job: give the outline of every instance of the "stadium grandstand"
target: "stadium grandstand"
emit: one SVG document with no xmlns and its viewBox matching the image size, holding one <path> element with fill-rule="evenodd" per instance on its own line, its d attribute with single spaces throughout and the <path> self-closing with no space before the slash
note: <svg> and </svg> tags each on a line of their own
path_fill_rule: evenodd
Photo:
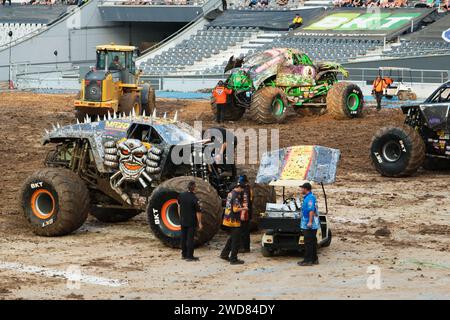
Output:
<svg viewBox="0 0 450 320">
<path fill-rule="evenodd" d="M 449 70 L 450 65 L 441 62 L 450 60 L 450 45 L 442 39 L 441 33 L 450 26 L 450 16 L 442 5 L 448 2 L 420 1 L 389 1 L 390 7 L 382 0 L 377 1 L 367 0 L 338 1 L 318 0 L 232 0 L 91 0 L 84 2 L 56 3 L 52 5 L 22 5 L 13 1 L 13 5 L 0 8 L 0 80 L 35 76 L 42 83 L 42 74 L 47 73 L 49 78 L 61 80 L 69 76 L 78 79 L 95 60 L 95 45 L 111 42 L 134 45 L 142 51 L 136 63 L 143 72 L 143 78 L 149 81 L 166 77 L 198 78 L 203 77 L 220 78 L 230 57 L 241 57 L 274 47 L 292 47 L 308 53 L 314 61 L 338 61 L 349 67 L 365 68 L 372 67 L 382 61 L 388 66 L 391 60 L 394 65 L 419 69 L 422 65 L 412 57 L 424 57 L 427 61 L 427 68 Z M 302 23 L 292 28 L 292 20 L 297 15 L 302 18 Z"/>
<path fill-rule="evenodd" d="M 36 32 L 67 12 L 68 5 L 62 4 L 54 4 L 50 6 L 42 4 L 30 5 L 19 3 L 13 1 L 11 6 L 7 4 L 0 7 L 0 47 L 7 45 L 11 42 Z M 7 35 L 11 31 L 11 36 Z"/>
<path fill-rule="evenodd" d="M 411 50 L 408 55 L 437 55 L 450 53 L 450 45 L 441 38 L 440 34 L 445 26 L 449 26 L 449 15 L 438 14 L 436 8 L 395 8 L 370 10 L 358 8 L 330 8 L 306 7 L 298 9 L 280 10 L 274 9 L 230 9 L 176 45 L 166 49 L 162 47 L 141 58 L 140 62 L 145 74 L 152 75 L 197 75 L 220 74 L 231 56 L 243 56 L 274 47 L 289 47 L 301 50 L 309 54 L 314 61 L 330 60 L 344 63 L 404 56 L 406 51 Z M 289 30 L 289 23 L 296 14 L 303 17 L 304 25 L 294 30 Z"/>
</svg>

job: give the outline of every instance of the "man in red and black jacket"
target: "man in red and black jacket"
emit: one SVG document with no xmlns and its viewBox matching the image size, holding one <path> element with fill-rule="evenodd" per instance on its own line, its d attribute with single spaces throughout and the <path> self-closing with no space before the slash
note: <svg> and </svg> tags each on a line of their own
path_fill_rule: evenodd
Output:
<svg viewBox="0 0 450 320">
<path fill-rule="evenodd" d="M 228 194 L 223 222 L 223 225 L 230 229 L 230 235 L 228 239 L 224 248 L 221 253 L 220 258 L 228 261 L 232 264 L 242 264 L 245 262 L 238 259 L 237 255 L 239 250 L 240 238 L 241 216 L 241 212 L 249 209 L 243 205 L 243 200 L 242 193 L 244 190 L 244 185 L 238 183 L 238 185 Z"/>
</svg>

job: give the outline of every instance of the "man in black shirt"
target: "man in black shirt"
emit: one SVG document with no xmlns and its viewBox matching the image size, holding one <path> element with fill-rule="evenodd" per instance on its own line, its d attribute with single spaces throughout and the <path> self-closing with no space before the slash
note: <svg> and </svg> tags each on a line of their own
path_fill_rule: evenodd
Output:
<svg viewBox="0 0 450 320">
<path fill-rule="evenodd" d="M 202 229 L 201 216 L 201 210 L 199 205 L 199 201 L 194 192 L 196 186 L 194 181 L 190 181 L 188 185 L 188 191 L 181 193 L 178 197 L 179 211 L 181 227 L 181 237 L 182 259 L 189 261 L 195 261 L 200 260 L 196 257 L 194 257 L 194 236 L 196 227 L 199 226 L 199 230 Z"/>
<path fill-rule="evenodd" d="M 237 144 L 237 138 L 231 131 L 226 129 L 222 127 L 213 127 L 208 129 L 204 133 L 204 139 L 208 139 L 216 144 L 217 148 L 214 155 L 214 165 L 221 171 L 231 171 L 233 176 L 236 176 L 235 156 L 236 152 Z"/>
</svg>

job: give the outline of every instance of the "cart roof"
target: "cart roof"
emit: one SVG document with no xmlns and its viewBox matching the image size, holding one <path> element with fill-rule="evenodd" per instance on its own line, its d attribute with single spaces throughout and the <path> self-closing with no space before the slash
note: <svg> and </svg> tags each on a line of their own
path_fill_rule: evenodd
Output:
<svg viewBox="0 0 450 320">
<path fill-rule="evenodd" d="M 311 183 L 311 181 L 305 180 L 274 180 L 269 183 L 270 186 L 281 187 L 298 187 L 302 185 L 307 182 Z"/>
<path fill-rule="evenodd" d="M 389 71 L 390 70 L 408 71 L 412 70 L 410 68 L 394 67 L 379 67 L 379 70 L 385 70 Z"/>
</svg>

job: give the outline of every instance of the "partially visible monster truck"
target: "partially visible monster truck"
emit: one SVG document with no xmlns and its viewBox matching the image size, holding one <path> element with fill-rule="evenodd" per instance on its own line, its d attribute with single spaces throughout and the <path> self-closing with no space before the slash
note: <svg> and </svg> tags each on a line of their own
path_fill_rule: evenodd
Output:
<svg viewBox="0 0 450 320">
<path fill-rule="evenodd" d="M 181 230 L 179 220 L 177 198 L 179 193 L 185 191 L 190 180 L 195 180 L 197 185 L 196 193 L 199 198 L 203 214 L 203 228 L 197 231 L 195 237 L 196 245 L 200 245 L 211 239 L 220 228 L 223 209 L 223 201 L 236 181 L 235 168 L 224 169 L 214 165 L 207 165 L 206 153 L 210 155 L 215 146 L 210 140 L 201 140 L 201 134 L 186 124 L 164 118 L 129 115 L 119 117 L 114 116 L 104 117 L 103 121 L 80 123 L 63 127 L 58 125 L 45 135 L 43 144 L 54 143 L 55 149 L 50 151 L 45 161 L 46 168 L 36 171 L 25 182 L 22 191 L 22 208 L 31 228 L 36 234 L 44 236 L 59 236 L 69 234 L 82 226 L 89 212 L 101 221 L 108 222 L 126 221 L 143 211 L 147 212 L 150 227 L 155 236 L 168 246 L 179 247 Z M 265 203 L 274 200 L 275 195 L 273 190 L 261 185 L 255 185 L 255 216 L 264 210 Z"/>
<path fill-rule="evenodd" d="M 415 105 L 410 105 L 402 106 L 402 111 L 406 116 L 404 125 L 400 126 L 390 126 L 380 129 L 375 135 L 372 140 L 370 152 L 371 159 L 375 168 L 381 175 L 391 177 L 398 177 L 409 176 L 413 174 L 422 166 L 428 170 L 435 170 L 450 169 L 450 81 L 441 86 L 435 91 L 422 103 Z"/>
<path fill-rule="evenodd" d="M 297 113 L 311 113 L 320 114 L 327 110 L 335 119 L 353 118 L 361 115 L 364 102 L 361 89 L 355 84 L 337 81 L 337 74 L 340 73 L 347 77 L 348 73 L 342 66 L 336 63 L 328 62 L 314 64 L 306 54 L 294 49 L 280 48 L 275 48 L 249 56 L 243 59 L 235 59 L 231 57 L 228 64 L 225 68 L 225 73 L 231 70 L 226 82 L 228 87 L 234 90 L 225 109 L 224 119 L 234 121 L 240 119 L 247 109 L 251 118 L 261 124 L 282 123 L 288 115 L 287 109 L 292 106 Z M 212 100 L 212 112 L 217 112 L 214 100 Z"/>
</svg>

